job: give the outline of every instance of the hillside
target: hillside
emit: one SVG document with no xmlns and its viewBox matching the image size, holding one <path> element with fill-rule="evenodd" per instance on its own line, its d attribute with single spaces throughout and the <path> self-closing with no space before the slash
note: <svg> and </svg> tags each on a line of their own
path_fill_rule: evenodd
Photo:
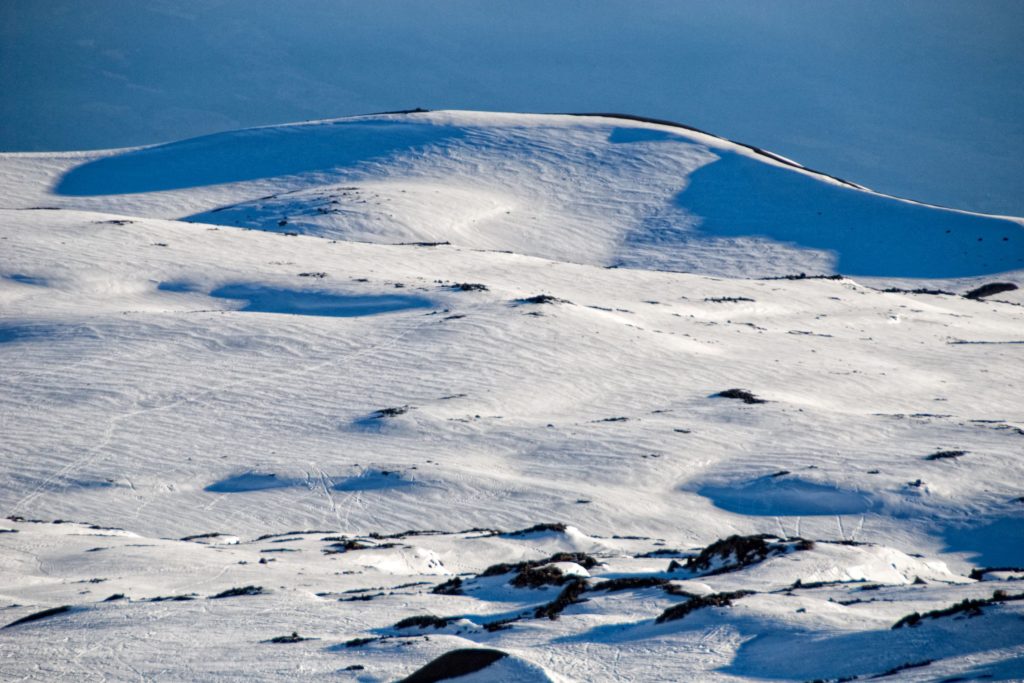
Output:
<svg viewBox="0 0 1024 683">
<path fill-rule="evenodd" d="M 679 126 L 597 116 L 552 116 L 463 112 L 414 112 L 242 130 L 136 150 L 60 155 L 6 155 L 7 207 L 56 206 L 374 242 L 448 241 L 468 248 L 502 250 L 570 262 L 673 270 L 734 277 L 837 272 L 857 276 L 948 278 L 986 275 L 1024 268 L 1022 221 L 953 211 L 882 196 L 768 153 Z"/>
<path fill-rule="evenodd" d="M 971 214 L 886 197 L 749 147 L 680 127 L 617 118 L 438 112 L 382 115 L 232 132 L 150 148 L 90 153 L 0 155 L 0 455 L 0 597 L 3 673 L 14 678 L 147 678 L 243 680 L 335 675 L 342 680 L 383 681 L 404 677 L 449 651 L 478 647 L 499 651 L 471 680 L 810 680 L 898 673 L 901 680 L 1024 676 L 1023 590 L 1024 296 L 1018 288 L 975 299 L 962 296 L 985 282 L 1024 283 L 1023 221 Z M 480 652 L 438 665 L 470 668 L 490 658 Z"/>
</svg>

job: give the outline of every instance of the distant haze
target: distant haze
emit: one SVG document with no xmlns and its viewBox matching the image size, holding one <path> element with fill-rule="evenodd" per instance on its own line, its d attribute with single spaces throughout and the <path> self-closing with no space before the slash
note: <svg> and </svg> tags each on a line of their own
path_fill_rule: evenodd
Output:
<svg viewBox="0 0 1024 683">
<path fill-rule="evenodd" d="M 105 148 L 160 142 L 239 127 L 415 107 L 551 112 L 625 112 L 676 120 L 767 149 L 884 192 L 953 207 L 1024 216 L 1024 4 L 1016 0 L 752 1 L 500 1 L 448 0 L 439 2 L 302 0 L 250 1 L 6 0 L 0 9 L 0 151 Z"/>
</svg>

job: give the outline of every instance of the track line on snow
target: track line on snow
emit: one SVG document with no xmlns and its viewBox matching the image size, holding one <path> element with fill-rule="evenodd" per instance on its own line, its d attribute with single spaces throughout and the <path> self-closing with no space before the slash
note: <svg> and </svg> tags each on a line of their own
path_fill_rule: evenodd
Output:
<svg viewBox="0 0 1024 683">
<path fill-rule="evenodd" d="M 340 524 L 341 519 L 334 496 L 331 492 L 331 483 L 330 479 L 321 468 L 313 464 L 313 468 L 318 473 L 320 486 L 329 505 L 331 512 L 334 516 L 336 521 Z"/>
<path fill-rule="evenodd" d="M 845 530 L 843 525 L 842 520 L 840 515 L 836 515 L 835 519 L 836 519 L 837 523 L 840 533 L 840 538 L 845 541 L 850 539 L 847 539 Z"/>
</svg>

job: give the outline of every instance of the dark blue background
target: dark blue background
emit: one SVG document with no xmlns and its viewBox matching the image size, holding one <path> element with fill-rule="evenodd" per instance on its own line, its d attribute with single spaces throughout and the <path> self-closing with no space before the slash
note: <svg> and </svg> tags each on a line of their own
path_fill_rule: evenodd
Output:
<svg viewBox="0 0 1024 683">
<path fill-rule="evenodd" d="M 763 147 L 882 191 L 944 205 L 1024 216 L 1024 3 L 1014 0 L 862 0 L 835 3 L 825 0 L 589 1 L 231 0 L 4 0 L 0 8 L 0 150 L 81 149 L 151 143 L 237 127 L 414 107 L 533 111 L 617 111 L 673 119 Z"/>
</svg>

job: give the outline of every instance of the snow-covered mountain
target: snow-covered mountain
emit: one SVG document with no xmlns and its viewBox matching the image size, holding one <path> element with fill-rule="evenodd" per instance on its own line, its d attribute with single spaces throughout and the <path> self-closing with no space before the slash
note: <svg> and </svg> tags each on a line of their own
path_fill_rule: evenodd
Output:
<svg viewBox="0 0 1024 683">
<path fill-rule="evenodd" d="M 237 131 L 148 148 L 95 153 L 5 155 L 7 206 L 45 205 L 374 242 L 446 241 L 474 249 L 504 250 L 566 262 L 651 268 L 739 277 L 832 272 L 863 276 L 946 278 L 976 276 L 1024 268 L 1022 221 L 953 211 L 877 195 L 852 183 L 807 170 L 776 155 L 677 125 L 661 125 L 623 118 L 448 112 L 420 112 L 362 117 Z"/>
<path fill-rule="evenodd" d="M 1024 399 L 1024 295 L 1024 221 L 939 208 L 885 196 L 760 150 L 683 127 L 622 117 L 410 112 L 244 130 L 147 148 L 98 152 L 0 155 L 0 506 L 0 617 L 5 678 L 270 679 L 329 674 L 355 680 L 439 680 L 437 671 L 473 673 L 457 680 L 808 680 L 891 675 L 907 680 L 1024 677 L 1024 588 Z"/>
</svg>

